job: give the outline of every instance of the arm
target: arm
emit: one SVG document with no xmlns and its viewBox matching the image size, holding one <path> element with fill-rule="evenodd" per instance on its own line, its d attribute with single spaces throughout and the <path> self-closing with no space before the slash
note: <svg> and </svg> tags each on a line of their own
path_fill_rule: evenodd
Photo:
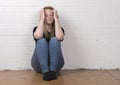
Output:
<svg viewBox="0 0 120 85">
<path fill-rule="evenodd" d="M 58 17 L 57 12 L 56 10 L 53 10 L 55 23 L 55 34 L 57 39 L 59 40 L 63 40 L 64 38 L 64 34 L 61 27 Z"/>
<path fill-rule="evenodd" d="M 44 14 L 44 10 L 42 9 L 40 13 L 40 20 L 37 28 L 35 32 L 34 31 L 34 35 L 35 39 L 39 39 L 43 37 L 44 25 L 44 21 L 45 15 Z"/>
</svg>

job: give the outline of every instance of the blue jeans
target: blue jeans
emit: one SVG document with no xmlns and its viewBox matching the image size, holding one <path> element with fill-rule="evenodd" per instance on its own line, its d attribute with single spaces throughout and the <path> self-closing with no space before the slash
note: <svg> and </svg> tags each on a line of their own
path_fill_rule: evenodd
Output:
<svg viewBox="0 0 120 85">
<path fill-rule="evenodd" d="M 51 71 L 57 71 L 61 70 L 64 65 L 64 60 L 61 48 L 61 42 L 59 40 L 58 41 L 56 37 L 52 37 L 49 41 L 49 42 L 44 38 L 42 38 L 38 40 L 37 41 L 33 55 L 31 60 L 31 64 L 33 68 L 36 72 L 41 72 L 43 73 Z"/>
</svg>

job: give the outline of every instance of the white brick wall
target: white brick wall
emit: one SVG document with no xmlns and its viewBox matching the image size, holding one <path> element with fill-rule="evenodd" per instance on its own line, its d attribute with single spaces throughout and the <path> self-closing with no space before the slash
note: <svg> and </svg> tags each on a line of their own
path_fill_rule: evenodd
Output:
<svg viewBox="0 0 120 85">
<path fill-rule="evenodd" d="M 60 21 L 65 30 L 66 35 L 65 38 L 64 42 L 62 42 L 62 46 L 65 60 L 65 64 L 64 69 L 86 68 L 93 69 L 100 69 L 98 68 L 109 69 L 120 68 L 120 61 L 119 63 L 120 55 L 120 1 L 118 0 L 0 0 L 0 70 L 8 69 L 11 70 L 15 70 L 32 69 L 30 63 L 30 62 L 34 48 L 34 41 L 32 37 L 32 30 L 34 26 L 38 24 L 39 16 L 39 10 L 45 6 L 50 5 L 54 7 L 58 10 Z"/>
</svg>

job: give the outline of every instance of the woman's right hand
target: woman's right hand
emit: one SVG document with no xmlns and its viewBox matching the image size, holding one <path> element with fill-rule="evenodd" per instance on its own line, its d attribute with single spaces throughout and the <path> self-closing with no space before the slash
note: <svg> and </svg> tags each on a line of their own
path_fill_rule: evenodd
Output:
<svg viewBox="0 0 120 85">
<path fill-rule="evenodd" d="M 43 8 L 40 12 L 40 19 L 44 19 L 43 20 L 45 19 L 45 15 L 44 10 Z"/>
</svg>

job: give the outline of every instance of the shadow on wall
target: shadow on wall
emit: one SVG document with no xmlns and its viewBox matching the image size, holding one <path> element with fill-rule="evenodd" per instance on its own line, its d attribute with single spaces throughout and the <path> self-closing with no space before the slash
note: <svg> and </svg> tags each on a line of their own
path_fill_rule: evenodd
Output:
<svg viewBox="0 0 120 85">
<path fill-rule="evenodd" d="M 84 57 L 83 59 L 84 54 L 83 50 L 84 48 L 81 43 L 80 40 L 81 42 L 80 36 L 74 32 L 78 31 L 75 29 L 77 28 L 78 30 L 77 26 L 75 26 L 76 23 L 68 18 L 66 17 L 68 16 L 61 16 L 61 20 L 60 20 L 63 27 L 65 31 L 65 36 L 63 44 L 62 42 L 63 53 L 65 60 L 65 65 L 64 69 L 72 69 L 83 68 L 82 64 L 84 63 Z"/>
</svg>

